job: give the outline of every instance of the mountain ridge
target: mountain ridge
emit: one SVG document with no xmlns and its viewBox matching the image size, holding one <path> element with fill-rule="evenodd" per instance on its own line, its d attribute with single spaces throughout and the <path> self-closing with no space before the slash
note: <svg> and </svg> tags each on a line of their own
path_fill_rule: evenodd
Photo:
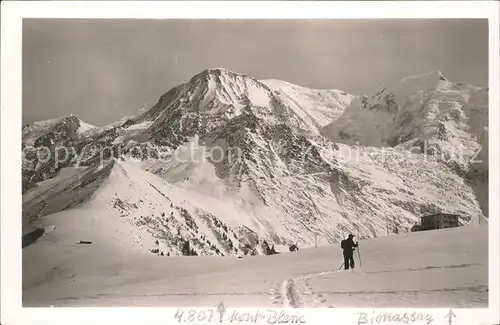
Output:
<svg viewBox="0 0 500 325">
<path fill-rule="evenodd" d="M 474 194 L 485 190 L 485 177 L 487 185 L 487 164 L 472 168 L 468 163 L 453 161 L 444 163 L 428 152 L 407 152 L 411 146 L 419 146 L 421 134 L 388 126 L 386 116 L 391 123 L 406 119 L 396 114 L 402 107 L 418 117 L 425 105 L 421 98 L 429 97 L 438 117 L 443 119 L 432 133 L 440 142 L 431 145 L 464 147 L 468 157 L 488 140 L 483 131 L 479 131 L 480 142 L 470 132 L 470 122 L 476 131 L 484 127 L 484 116 L 469 121 L 468 117 L 474 112 L 487 110 L 487 102 L 479 89 L 451 83 L 439 72 L 404 79 L 404 85 L 391 92 L 382 91 L 365 100 L 338 90 L 313 90 L 280 81 L 262 81 L 223 69 L 207 69 L 168 91 L 149 109 L 101 128 L 90 128 L 83 138 L 72 139 L 73 129 L 67 130 L 67 138 L 50 144 L 52 154 L 56 144 L 75 146 L 78 150 L 55 169 L 53 159 L 46 162 L 34 159 L 35 147 L 23 140 L 23 152 L 30 160 L 23 161 L 23 208 L 26 212 L 25 223 L 42 222 L 44 214 L 85 206 L 111 180 L 114 192 L 98 210 L 119 219 L 118 223 L 133 233 L 138 229 L 143 242 L 135 237 L 135 243 L 158 255 L 156 240 L 160 243 L 161 251 L 182 255 L 187 241 L 201 254 L 233 255 L 266 253 L 265 243 L 310 245 L 335 242 L 349 233 L 357 233 L 364 238 L 388 235 L 388 231 L 408 231 L 421 214 L 439 212 L 458 213 L 465 224 L 481 218 L 485 203 Z M 185 194 L 186 199 L 179 199 L 172 211 L 159 212 L 176 190 Z M 60 204 L 60 200 L 70 194 L 69 189 L 82 192 L 82 199 Z M 381 120 L 390 132 L 382 136 L 372 124 Z M 339 131 L 352 131 L 352 125 L 357 125 L 356 137 L 340 138 Z M 388 139 L 397 131 L 408 139 L 389 144 Z M 174 223 L 179 231 L 168 225 L 168 213 L 180 214 Z M 446 83 L 437 95 L 430 85 L 437 79 L 438 84 Z M 228 236 L 232 230 L 239 240 L 232 237 L 232 248 L 228 248 Z M 411 119 L 403 126 L 416 127 L 419 120 Z M 86 168 L 85 177 L 78 176 L 75 168 Z M 158 213 L 147 214 L 148 205 L 157 207 Z M 355 139 L 368 139 L 373 142 L 355 144 Z M 74 169 L 76 180 L 67 186 Z M 49 185 L 59 189 L 54 193 L 47 189 Z M 223 225 L 230 231 L 215 231 Z M 96 152 L 84 152 L 89 145 Z M 215 210 L 217 203 L 226 208 Z"/>
</svg>

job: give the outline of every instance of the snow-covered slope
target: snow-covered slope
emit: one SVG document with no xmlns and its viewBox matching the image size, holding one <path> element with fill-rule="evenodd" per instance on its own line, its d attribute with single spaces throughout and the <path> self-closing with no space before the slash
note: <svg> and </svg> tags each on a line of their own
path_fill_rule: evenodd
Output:
<svg viewBox="0 0 500 325">
<path fill-rule="evenodd" d="M 47 222 L 56 225 L 56 229 L 23 250 L 23 306 L 107 306 L 210 307 L 215 308 L 222 300 L 228 309 L 226 316 L 228 321 L 234 307 L 329 307 L 372 308 L 422 307 L 431 308 L 485 308 L 488 304 L 488 229 L 485 225 L 398 235 L 360 241 L 362 266 L 356 253 L 356 271 L 338 272 L 342 258 L 339 245 L 307 249 L 270 256 L 258 256 L 240 259 L 213 256 L 190 258 L 145 255 L 126 248 L 118 238 L 120 226 L 115 223 L 122 220 L 94 214 L 78 209 L 47 216 Z M 93 240 L 91 245 L 75 244 L 80 240 Z"/>
<path fill-rule="evenodd" d="M 265 84 L 278 93 L 279 98 L 288 104 L 300 116 L 313 121 L 315 126 L 320 129 L 324 126 L 334 121 L 352 101 L 355 96 L 339 90 L 328 90 L 312 89 L 299 86 L 284 81 L 271 79 L 273 80 L 260 80 Z"/>
<path fill-rule="evenodd" d="M 80 204 L 92 196 L 95 191 L 100 187 L 103 180 L 107 178 L 114 164 L 112 161 L 111 163 L 102 166 L 78 167 L 69 167 L 61 169 L 55 177 L 46 180 L 38 183 L 23 194 L 23 228 L 27 228 L 22 233 L 33 230 L 33 226 L 31 222 L 36 221 L 42 216 L 72 208 Z"/>
<path fill-rule="evenodd" d="M 183 249 L 187 242 L 191 253 L 195 251 L 196 255 L 232 255 L 236 256 L 248 254 L 253 250 L 261 254 L 266 234 L 270 229 L 263 227 L 253 209 L 243 209 L 237 199 L 227 196 L 218 198 L 171 184 L 157 176 L 142 169 L 138 163 L 116 160 L 100 168 L 91 167 L 69 168 L 63 169 L 55 178 L 39 183 L 36 187 L 29 190 L 23 196 L 23 215 L 26 226 L 24 233 L 52 226 L 46 222 L 51 219 L 37 217 L 68 209 L 78 204 L 79 213 L 93 215 L 85 218 L 103 218 L 119 229 L 115 235 L 111 228 L 109 235 L 118 237 L 124 249 L 148 252 L 158 255 L 176 256 L 185 254 Z M 90 239 L 95 239 L 98 234 L 90 235 Z"/>
<path fill-rule="evenodd" d="M 25 160 L 25 222 L 33 222 L 33 215 L 42 223 L 47 214 L 78 206 L 96 214 L 123 221 L 131 239 L 124 245 L 158 254 L 186 254 L 187 241 L 196 254 L 213 255 L 262 254 L 265 246 L 298 243 L 300 247 L 332 243 L 352 232 L 366 238 L 408 231 L 422 214 L 438 212 L 458 213 L 463 224 L 482 218 L 485 201 L 478 199 L 478 192 L 487 190 L 487 164 L 474 169 L 457 161 L 443 162 L 434 155 L 423 155 L 430 150 L 408 151 L 409 146 L 419 146 L 423 140 L 436 141 L 445 148 L 461 148 L 469 155 L 480 146 L 477 140 L 486 141 L 487 103 L 484 90 L 448 82 L 439 73 L 405 79 L 392 95 L 377 94 L 379 98 L 355 99 L 345 111 L 353 96 L 334 90 L 309 90 L 279 81 L 262 81 L 222 69 L 209 69 L 164 94 L 151 109 L 107 126 L 80 139 L 64 140 L 76 150 L 62 163 L 55 165 L 54 159 L 41 163 L 36 160 Z M 88 185 L 84 198 L 61 204 L 61 198 L 70 197 L 80 186 L 70 176 L 89 175 L 81 186 Z M 353 136 L 346 139 L 335 139 L 337 127 Z M 335 141 L 320 135 L 323 119 L 335 120 L 322 130 Z M 365 139 L 361 146 L 352 146 L 353 139 Z M 103 178 L 94 177 L 95 171 L 102 171 Z M 109 169 L 102 169 L 103 162 L 109 163 Z M 398 131 L 405 139 L 394 137 Z"/>
</svg>

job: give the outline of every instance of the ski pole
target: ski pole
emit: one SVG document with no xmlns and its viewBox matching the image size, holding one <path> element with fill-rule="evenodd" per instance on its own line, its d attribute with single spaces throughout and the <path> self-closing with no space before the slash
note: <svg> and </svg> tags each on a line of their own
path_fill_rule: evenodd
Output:
<svg viewBox="0 0 500 325">
<path fill-rule="evenodd" d="M 360 249 L 359 244 L 358 242 L 357 252 L 358 250 L 358 255 L 360 263 L 360 267 L 362 268 L 362 264 L 361 260 Z"/>
</svg>

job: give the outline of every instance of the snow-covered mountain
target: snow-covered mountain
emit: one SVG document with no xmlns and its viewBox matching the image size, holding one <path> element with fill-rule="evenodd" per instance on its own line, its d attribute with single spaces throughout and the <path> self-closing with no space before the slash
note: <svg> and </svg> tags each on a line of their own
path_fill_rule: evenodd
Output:
<svg viewBox="0 0 500 325">
<path fill-rule="evenodd" d="M 23 158 L 22 162 L 23 182 L 22 186 L 23 192 L 31 186 L 36 183 L 52 177 L 61 168 L 74 165 L 75 161 L 71 159 L 65 159 L 65 155 L 72 155 L 72 153 L 59 148 L 72 148 L 77 147 L 86 142 L 88 138 L 98 132 L 99 128 L 88 124 L 82 121 L 73 115 L 69 116 L 31 123 L 24 126 L 22 130 L 22 150 Z"/>
<path fill-rule="evenodd" d="M 447 163 L 416 150 L 407 155 L 410 145 L 418 146 L 420 141 L 433 139 L 446 148 L 459 146 L 468 154 L 487 144 L 487 92 L 476 87 L 453 84 L 434 74 L 405 79 L 397 90 L 386 95 L 385 90 L 373 97 L 357 97 L 338 90 L 312 90 L 275 80 L 259 80 L 223 69 L 209 69 L 164 94 L 150 109 L 101 128 L 90 128 L 74 117 L 31 125 L 23 128 L 23 190 L 23 220 L 26 232 L 49 226 L 42 216 L 56 213 L 77 214 L 84 218 L 100 218 L 109 225 L 109 235 L 130 246 L 160 255 L 192 254 L 241 255 L 266 253 L 266 246 L 297 244 L 304 246 L 336 242 L 350 232 L 365 238 L 407 231 L 422 214 L 441 211 L 460 214 L 463 224 L 483 217 L 484 196 L 478 196 L 487 181 L 487 163 L 479 168 L 467 168 L 468 164 Z M 51 159 L 36 154 L 42 146 L 47 147 Z M 67 159 L 63 160 L 58 146 L 69 147 Z"/>
<path fill-rule="evenodd" d="M 423 154 L 430 160 L 438 160 L 464 178 L 475 188 L 484 214 L 488 214 L 487 196 L 488 144 L 488 89 L 450 81 L 439 71 L 407 77 L 371 96 L 360 96 L 354 100 L 341 117 L 323 128 L 322 133 L 332 141 L 352 145 L 370 146 L 379 148 L 392 147 Z"/>
<path fill-rule="evenodd" d="M 76 139 L 84 137 L 89 134 L 89 131 L 97 129 L 97 127 L 88 124 L 82 121 L 73 115 L 69 115 L 68 117 L 56 118 L 44 121 L 33 122 L 24 126 L 22 130 L 22 139 L 24 144 L 36 146 L 36 140 L 42 141 L 45 138 L 39 139 L 40 137 L 45 136 L 56 141 L 62 138 L 67 138 Z"/>
<path fill-rule="evenodd" d="M 395 146 L 418 138 L 424 140 L 440 137 L 445 137 L 447 132 L 442 129 L 456 128 L 466 131 L 472 136 L 480 136 L 487 132 L 488 116 L 487 103 L 488 89 L 460 83 L 454 83 L 445 78 L 440 71 L 407 77 L 392 85 L 382 89 L 372 96 L 360 96 L 355 99 L 341 117 L 328 125 L 323 130 L 323 134 L 333 141 L 354 145 L 357 141 L 360 145 L 371 146 Z"/>
</svg>

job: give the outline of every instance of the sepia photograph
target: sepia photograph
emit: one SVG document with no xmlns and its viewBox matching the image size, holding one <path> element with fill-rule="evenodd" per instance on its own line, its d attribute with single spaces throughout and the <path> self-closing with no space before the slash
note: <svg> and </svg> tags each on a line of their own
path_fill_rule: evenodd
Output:
<svg viewBox="0 0 500 325">
<path fill-rule="evenodd" d="M 499 205 L 489 189 L 490 129 L 499 127 L 489 117 L 489 88 L 489 22 L 487 18 L 425 19 L 187 19 L 32 18 L 22 19 L 22 86 L 21 167 L 8 173 L 20 173 L 21 218 L 22 307 L 176 307 L 175 322 L 230 322 L 305 323 L 305 319 L 278 311 L 290 308 L 489 308 L 490 218 L 491 204 Z M 391 322 L 431 324 L 432 316 L 422 313 L 385 315 Z M 369 312 L 360 314 L 358 324 L 379 323 Z M 237 312 L 237 308 L 267 308 L 252 314 Z M 203 313 L 191 308 L 213 308 Z"/>
</svg>

